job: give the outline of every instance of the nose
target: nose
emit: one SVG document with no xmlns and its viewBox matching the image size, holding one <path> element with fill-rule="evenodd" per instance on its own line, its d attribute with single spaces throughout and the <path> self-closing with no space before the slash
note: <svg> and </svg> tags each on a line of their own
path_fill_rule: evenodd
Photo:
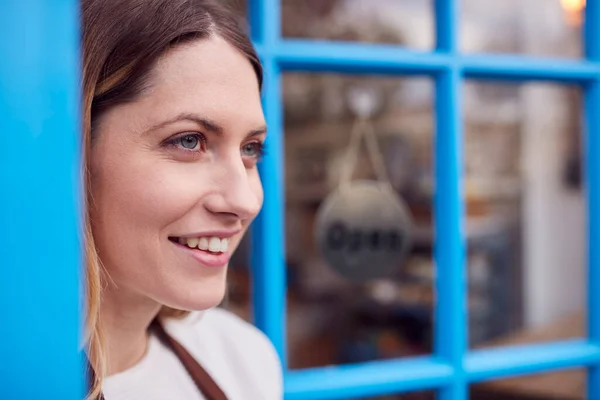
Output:
<svg viewBox="0 0 600 400">
<path fill-rule="evenodd" d="M 263 195 L 262 188 L 258 172 L 254 169 L 247 169 L 243 162 L 238 155 L 237 160 L 232 161 L 222 166 L 221 172 L 218 176 L 218 181 L 215 182 L 215 189 L 212 194 L 206 198 L 205 205 L 206 209 L 212 213 L 229 216 L 235 219 L 244 220 L 251 220 L 256 216 L 262 207 Z"/>
</svg>

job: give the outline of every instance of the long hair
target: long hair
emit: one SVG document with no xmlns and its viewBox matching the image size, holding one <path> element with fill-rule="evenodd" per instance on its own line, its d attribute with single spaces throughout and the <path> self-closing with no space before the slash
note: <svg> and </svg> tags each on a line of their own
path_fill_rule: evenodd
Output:
<svg viewBox="0 0 600 400">
<path fill-rule="evenodd" d="M 83 65 L 82 112 L 83 167 L 87 209 L 85 225 L 86 285 L 86 333 L 84 337 L 87 355 L 92 371 L 88 399 L 94 399 L 100 394 L 103 377 L 106 373 L 106 358 L 100 310 L 103 286 L 107 277 L 96 249 L 92 232 L 89 209 L 94 200 L 91 196 L 89 162 L 90 153 L 94 143 L 95 127 L 102 114 L 112 107 L 136 100 L 146 86 L 149 74 L 156 62 L 167 50 L 184 43 L 219 36 L 244 54 L 255 70 L 260 90 L 262 83 L 262 66 L 238 16 L 214 1 L 204 0 L 82 0 Z M 161 316 L 179 317 L 185 315 L 184 311 L 162 307 Z"/>
</svg>

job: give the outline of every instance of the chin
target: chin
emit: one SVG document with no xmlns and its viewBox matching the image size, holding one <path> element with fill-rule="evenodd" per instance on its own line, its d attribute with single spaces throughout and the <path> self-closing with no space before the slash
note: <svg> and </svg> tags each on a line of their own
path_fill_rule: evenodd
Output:
<svg viewBox="0 0 600 400">
<path fill-rule="evenodd" d="M 162 296 L 157 301 L 165 306 L 175 309 L 189 311 L 201 311 L 216 307 L 223 301 L 226 290 L 226 281 L 223 279 L 217 282 L 204 282 L 198 285 L 191 285 L 187 282 L 174 289 L 171 289 L 169 293 Z"/>
</svg>

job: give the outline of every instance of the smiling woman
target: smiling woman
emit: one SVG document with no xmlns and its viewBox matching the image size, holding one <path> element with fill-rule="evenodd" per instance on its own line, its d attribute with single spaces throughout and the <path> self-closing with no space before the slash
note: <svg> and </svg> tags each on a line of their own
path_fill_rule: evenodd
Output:
<svg viewBox="0 0 600 400">
<path fill-rule="evenodd" d="M 262 69 L 251 44 L 231 14 L 213 2 L 196 0 L 83 0 L 84 93 L 84 140 L 88 201 L 86 238 L 87 264 L 87 350 L 92 376 L 89 398 L 124 399 L 278 399 L 282 397 L 281 368 L 276 353 L 267 338 L 254 327 L 216 307 L 224 297 L 228 260 L 263 204 L 263 193 L 257 166 L 263 153 L 266 130 L 260 99 Z"/>
</svg>

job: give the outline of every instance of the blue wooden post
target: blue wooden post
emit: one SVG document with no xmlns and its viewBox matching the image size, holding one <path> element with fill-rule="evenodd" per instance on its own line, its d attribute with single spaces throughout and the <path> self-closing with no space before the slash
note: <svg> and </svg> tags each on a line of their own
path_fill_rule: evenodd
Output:
<svg viewBox="0 0 600 400">
<path fill-rule="evenodd" d="M 466 246 L 463 229 L 463 216 L 464 212 L 462 174 L 462 150 L 463 144 L 461 110 L 461 85 L 460 73 L 455 67 L 440 74 L 436 79 L 435 189 L 435 251 L 436 269 L 435 336 L 435 350 L 438 356 L 453 366 L 455 375 L 452 383 L 440 390 L 440 400 L 467 400 L 467 392 L 463 361 L 467 348 L 467 289 L 465 259 Z"/>
<path fill-rule="evenodd" d="M 253 246 L 252 267 L 253 272 L 252 287 L 253 310 L 255 324 L 268 335 L 277 350 L 284 368 L 286 364 L 286 290 L 284 209 L 285 205 L 284 184 L 284 155 L 282 109 L 280 88 L 281 74 L 277 61 L 269 51 L 280 40 L 280 0 L 253 0 L 250 4 L 250 17 L 252 28 L 252 37 L 257 47 L 264 51 L 260 54 L 264 68 L 263 105 L 268 127 L 267 154 L 259 167 L 265 195 L 264 206 L 253 226 L 252 235 Z"/>
<path fill-rule="evenodd" d="M 586 175 L 588 198 L 588 307 L 588 328 L 590 341 L 600 347 L 600 252 L 598 246 L 600 242 L 600 122 L 600 72 L 584 86 L 585 92 L 585 143 Z M 600 63 L 600 10 L 600 2 L 596 0 L 589 0 L 586 9 L 584 33 L 585 55 L 588 61 Z M 589 369 L 588 380 L 588 399 L 600 398 L 600 365 L 596 364 Z"/>
<path fill-rule="evenodd" d="M 463 169 L 462 100 L 461 93 L 462 77 L 458 62 L 458 6 L 458 0 L 435 0 L 436 36 L 436 50 L 449 56 L 449 64 L 446 70 L 436 75 L 435 110 L 435 254 L 436 275 L 435 330 L 435 350 L 437 355 L 453 366 L 454 378 L 450 384 L 441 388 L 438 395 L 441 400 L 467 400 L 467 385 L 463 363 L 467 348 L 467 291 L 465 257 L 466 247 L 463 229 L 464 202 L 463 197 Z"/>
<path fill-rule="evenodd" d="M 80 218 L 79 79 L 79 43 L 78 0 L 22 0 L 0 2 L 0 134 L 2 141 L 0 148 L 0 266 L 0 399 L 45 399 L 78 400 L 83 397 L 81 358 L 78 349 L 80 333 L 80 289 L 79 285 L 81 258 L 79 231 Z"/>
</svg>

